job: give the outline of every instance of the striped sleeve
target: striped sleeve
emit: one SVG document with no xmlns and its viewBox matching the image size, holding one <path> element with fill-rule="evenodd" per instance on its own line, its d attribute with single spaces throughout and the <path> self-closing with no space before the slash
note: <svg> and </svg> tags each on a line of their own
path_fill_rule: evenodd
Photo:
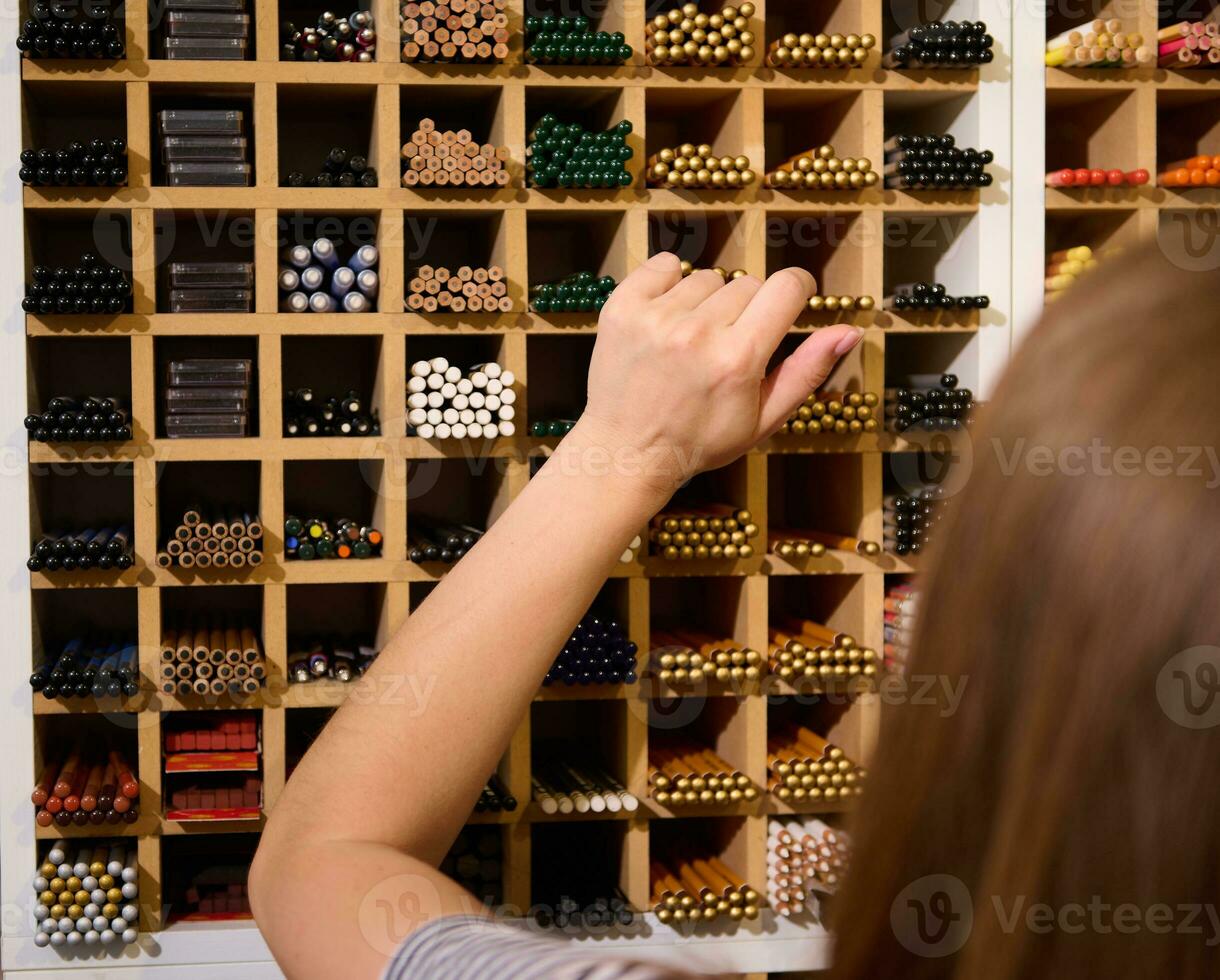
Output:
<svg viewBox="0 0 1220 980">
<path fill-rule="evenodd" d="M 488 977 L 523 980 L 668 980 L 676 975 L 657 967 L 579 949 L 561 940 L 537 935 L 487 918 L 471 916 L 450 916 L 432 921 L 413 932 L 398 949 L 383 974 L 383 980 L 481 980 Z"/>
</svg>

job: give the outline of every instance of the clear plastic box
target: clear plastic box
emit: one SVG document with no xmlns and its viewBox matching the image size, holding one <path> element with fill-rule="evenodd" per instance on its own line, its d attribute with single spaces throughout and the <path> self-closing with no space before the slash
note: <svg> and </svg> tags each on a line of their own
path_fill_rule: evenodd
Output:
<svg viewBox="0 0 1220 980">
<path fill-rule="evenodd" d="M 246 60 L 247 42 L 245 38 L 195 37 L 164 37 L 162 41 L 163 54 L 166 60 Z"/>
<path fill-rule="evenodd" d="M 166 165 L 166 177 L 168 186 L 249 186 L 252 167 L 248 164 L 213 162 L 192 162 L 190 163 L 171 163 Z"/>
<path fill-rule="evenodd" d="M 168 267 L 170 288 L 177 289 L 200 287 L 228 287 L 249 289 L 253 287 L 253 264 L 249 262 L 171 262 Z"/>
<path fill-rule="evenodd" d="M 169 296 L 170 313 L 239 313 L 252 311 L 253 291 L 247 289 L 197 288 L 171 290 Z"/>
<path fill-rule="evenodd" d="M 186 360 L 170 362 L 167 371 L 167 386 L 228 386 L 249 385 L 252 377 L 252 360 L 242 358 L 194 358 Z"/>
<path fill-rule="evenodd" d="M 163 9 L 170 12 L 187 11 L 202 11 L 243 13 L 246 9 L 246 0 L 162 0 Z"/>
<path fill-rule="evenodd" d="M 167 437 L 172 438 L 212 438 L 243 437 L 248 434 L 248 416 L 244 412 L 230 414 L 188 414 L 167 416 L 165 424 Z"/>
<path fill-rule="evenodd" d="M 226 135 L 241 135 L 245 113 L 241 110 L 229 110 L 213 109 L 197 110 L 175 109 L 158 111 L 159 131 L 164 135 L 199 134 Z"/>
<path fill-rule="evenodd" d="M 162 163 L 201 162 L 246 162 L 248 143 L 246 137 L 224 136 L 168 136 L 161 139 Z"/>
<path fill-rule="evenodd" d="M 167 412 L 171 415 L 190 414 L 232 414 L 245 413 L 248 408 L 249 395 L 247 387 L 168 387 L 165 392 Z"/>
<path fill-rule="evenodd" d="M 166 37 L 209 37 L 246 39 L 250 21 L 249 15 L 238 13 L 192 11 L 166 13 L 164 20 L 164 29 Z"/>
</svg>

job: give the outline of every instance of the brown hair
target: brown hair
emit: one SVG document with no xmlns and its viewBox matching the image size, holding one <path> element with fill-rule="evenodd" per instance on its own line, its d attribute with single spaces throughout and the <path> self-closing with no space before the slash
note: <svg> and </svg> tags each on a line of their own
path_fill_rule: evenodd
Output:
<svg viewBox="0 0 1220 980">
<path fill-rule="evenodd" d="M 836 936 L 835 979 L 1214 976 L 1220 952 L 1220 920 L 1216 911 L 1220 854 L 1220 473 L 1214 472 L 1220 424 L 1220 316 L 1214 311 L 1220 272 L 1186 272 L 1150 248 L 1110 261 L 1058 300 L 1024 344 L 972 433 L 970 483 L 952 500 L 921 580 L 920 616 L 910 673 L 965 679 L 964 695 L 953 713 L 944 701 L 887 707 L 867 793 L 854 822 L 853 867 L 831 914 Z"/>
</svg>

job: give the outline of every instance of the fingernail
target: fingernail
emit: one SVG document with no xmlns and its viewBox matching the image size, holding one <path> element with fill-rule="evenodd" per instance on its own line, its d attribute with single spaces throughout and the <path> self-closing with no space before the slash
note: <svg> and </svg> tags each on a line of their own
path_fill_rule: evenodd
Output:
<svg viewBox="0 0 1220 980">
<path fill-rule="evenodd" d="M 841 338 L 834 350 L 835 356 L 842 356 L 854 348 L 859 342 L 863 335 L 863 330 L 857 327 L 853 329 Z"/>
<path fill-rule="evenodd" d="M 668 252 L 660 252 L 655 254 L 648 259 L 646 264 L 653 266 L 664 266 L 671 265 L 677 260 L 675 254 Z"/>
</svg>

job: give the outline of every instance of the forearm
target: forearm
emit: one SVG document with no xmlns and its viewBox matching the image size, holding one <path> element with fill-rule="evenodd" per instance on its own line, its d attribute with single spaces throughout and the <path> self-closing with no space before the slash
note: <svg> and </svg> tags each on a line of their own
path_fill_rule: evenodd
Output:
<svg viewBox="0 0 1220 980">
<path fill-rule="evenodd" d="M 454 567 L 384 649 L 365 679 L 365 696 L 348 700 L 305 756 L 282 795 L 267 829 L 268 837 L 346 839 L 388 844 L 427 861 L 438 863 L 467 816 L 488 774 L 492 772 L 553 658 L 611 570 L 624 546 L 666 498 L 663 484 L 613 466 L 600 439 L 577 427 L 481 541 Z M 404 705 L 401 698 L 378 698 L 377 693 L 407 687 L 396 681 L 405 677 L 421 696 L 419 704 Z M 512 567 L 513 589 L 504 580 L 504 569 Z"/>
</svg>

